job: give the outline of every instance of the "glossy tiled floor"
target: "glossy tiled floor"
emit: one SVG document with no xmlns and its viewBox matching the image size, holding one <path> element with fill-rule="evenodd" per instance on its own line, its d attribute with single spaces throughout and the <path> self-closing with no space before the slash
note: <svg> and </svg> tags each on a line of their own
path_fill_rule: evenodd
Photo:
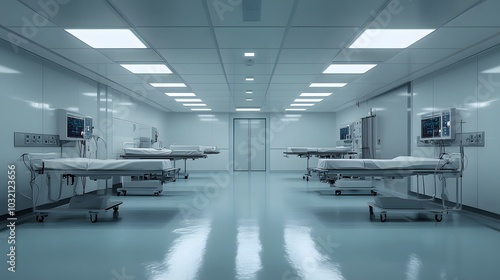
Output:
<svg viewBox="0 0 500 280">
<path fill-rule="evenodd" d="M 31 218 L 17 227 L 17 273 L 7 273 L 4 260 L 0 274 L 0 279 L 112 279 L 116 280 L 149 279 L 363 279 L 500 279 L 500 223 L 465 212 L 446 215 L 441 223 L 435 222 L 433 216 L 425 217 L 421 215 L 389 215 L 386 224 L 376 219 L 370 220 L 367 203 L 374 199 L 369 196 L 353 195 L 337 196 L 327 195 L 329 187 L 315 179 L 306 183 L 298 172 L 276 173 L 221 173 L 195 173 L 187 180 L 182 179 L 164 186 L 165 191 L 160 197 L 144 196 L 112 197 L 124 201 L 118 219 L 113 219 L 111 212 L 100 216 L 98 223 L 92 224 L 85 215 L 51 215 L 41 224 Z M 2 237 L 2 253 L 6 245 L 6 230 L 0 232 Z"/>
</svg>

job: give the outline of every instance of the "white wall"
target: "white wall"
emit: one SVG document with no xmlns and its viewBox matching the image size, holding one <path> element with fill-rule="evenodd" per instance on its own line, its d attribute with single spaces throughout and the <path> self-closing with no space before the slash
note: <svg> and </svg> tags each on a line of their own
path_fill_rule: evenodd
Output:
<svg viewBox="0 0 500 280">
<path fill-rule="evenodd" d="M 500 66 L 500 47 L 496 47 L 460 62 L 414 81 L 413 86 L 414 91 L 413 102 L 412 140 L 416 139 L 420 132 L 419 114 L 438 109 L 454 107 L 460 111 L 460 117 L 464 121 L 463 132 L 485 131 L 485 147 L 465 147 L 465 153 L 467 160 L 467 168 L 464 173 L 463 182 L 463 200 L 465 205 L 500 214 L 500 189 L 498 185 L 498 180 L 495 173 L 496 158 L 500 155 L 500 147 L 496 144 L 500 139 L 500 130 L 497 124 L 500 110 L 500 70 L 490 71 L 486 70 Z M 436 152 L 431 148 L 417 147 L 416 142 L 412 141 L 412 154 L 433 156 Z M 446 152 L 458 152 L 458 147 L 447 147 Z M 448 184 L 450 194 L 454 196 L 454 185 Z M 427 193 L 431 192 L 429 187 Z"/>
</svg>

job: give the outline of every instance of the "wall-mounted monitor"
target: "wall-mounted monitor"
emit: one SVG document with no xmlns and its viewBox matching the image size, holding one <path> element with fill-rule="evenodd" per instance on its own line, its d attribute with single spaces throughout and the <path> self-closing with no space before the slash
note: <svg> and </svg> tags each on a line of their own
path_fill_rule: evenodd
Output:
<svg viewBox="0 0 500 280">
<path fill-rule="evenodd" d="M 421 132 L 420 136 L 421 140 L 453 140 L 455 137 L 455 124 L 454 126 L 456 112 L 456 108 L 451 108 L 444 110 L 435 112 L 422 115 L 421 118 Z"/>
<path fill-rule="evenodd" d="M 87 139 L 91 137 L 91 134 L 87 128 L 92 126 L 91 122 L 92 118 L 81 115 L 77 113 L 72 112 L 60 109 L 58 109 L 56 113 L 57 115 L 57 124 L 59 136 L 59 139 L 63 141 L 75 141 Z"/>
<path fill-rule="evenodd" d="M 351 139 L 351 130 L 349 125 L 348 125 L 340 128 L 340 140 L 344 140 Z"/>
</svg>

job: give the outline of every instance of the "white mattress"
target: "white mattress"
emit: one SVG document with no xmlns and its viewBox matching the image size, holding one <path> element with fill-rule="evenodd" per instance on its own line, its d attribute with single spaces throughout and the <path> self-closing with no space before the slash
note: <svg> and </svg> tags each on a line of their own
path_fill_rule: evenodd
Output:
<svg viewBox="0 0 500 280">
<path fill-rule="evenodd" d="M 339 169 L 337 170 L 347 169 L 382 170 L 398 169 L 419 170 L 430 170 L 438 168 L 438 170 L 443 169 L 448 169 L 452 170 L 458 168 L 458 164 L 457 159 L 448 164 L 446 164 L 448 160 L 428 158 L 405 156 L 402 156 L 391 159 L 319 159 L 317 167 L 324 169 Z"/>
<path fill-rule="evenodd" d="M 170 160 L 159 160 L 154 159 L 150 160 L 116 160 L 112 159 L 106 160 L 80 158 L 63 158 L 59 159 L 44 159 L 36 164 L 34 167 L 38 169 L 42 169 L 42 161 L 44 170 L 60 170 L 58 171 L 67 170 L 92 171 L 147 171 L 166 170 L 172 168 L 172 164 Z"/>
<path fill-rule="evenodd" d="M 196 145 L 170 145 L 170 149 L 174 151 L 178 150 L 189 151 L 201 151 L 200 148 L 200 146 Z"/>
<path fill-rule="evenodd" d="M 173 150 L 169 149 L 165 149 L 143 148 L 124 148 L 124 151 L 125 155 L 142 155 L 161 156 L 166 156 L 171 154 Z"/>
<path fill-rule="evenodd" d="M 288 147 L 287 150 L 288 153 L 339 153 L 345 153 L 351 151 L 351 147 L 335 147 L 327 148 L 307 147 Z"/>
</svg>

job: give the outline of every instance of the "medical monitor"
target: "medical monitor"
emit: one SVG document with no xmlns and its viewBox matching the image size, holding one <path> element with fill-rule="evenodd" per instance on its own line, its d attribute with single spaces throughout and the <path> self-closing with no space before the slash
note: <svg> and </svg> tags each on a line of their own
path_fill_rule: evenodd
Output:
<svg viewBox="0 0 500 280">
<path fill-rule="evenodd" d="M 60 140 L 67 141 L 76 141 L 85 139 L 85 116 L 75 113 L 60 109 L 57 112 L 57 118 L 58 118 L 57 122 L 59 135 Z"/>
<path fill-rule="evenodd" d="M 425 114 L 421 116 L 421 132 L 420 136 L 421 140 L 453 140 L 455 137 L 455 131 L 454 126 L 456 112 L 455 108 L 454 108 L 444 110 L 431 113 Z"/>
<path fill-rule="evenodd" d="M 340 128 L 340 140 L 344 140 L 351 139 L 350 126 L 345 126 Z"/>
</svg>

